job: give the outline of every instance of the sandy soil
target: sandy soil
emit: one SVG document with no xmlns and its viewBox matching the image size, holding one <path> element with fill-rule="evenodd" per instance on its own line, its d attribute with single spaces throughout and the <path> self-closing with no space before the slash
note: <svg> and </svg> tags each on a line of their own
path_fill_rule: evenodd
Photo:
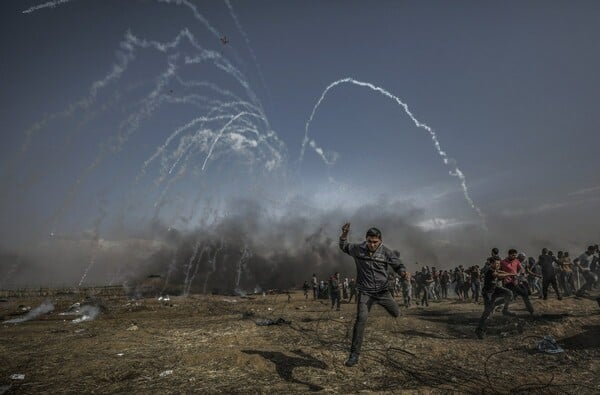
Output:
<svg viewBox="0 0 600 395">
<path fill-rule="evenodd" d="M 306 393 L 316 391 L 327 393 L 565 393 L 600 394 L 600 309 L 593 299 L 569 297 L 562 301 L 534 299 L 535 315 L 529 318 L 520 300 L 515 305 L 516 319 L 494 314 L 485 340 L 475 339 L 474 329 L 482 310 L 482 305 L 452 301 L 434 302 L 428 308 L 414 307 L 403 309 L 401 318 L 393 319 L 379 306 L 374 307 L 369 318 L 361 360 L 356 367 L 348 368 L 342 365 L 347 356 L 355 310 L 355 304 L 342 304 L 341 312 L 332 311 L 326 301 L 304 300 L 302 293 L 294 293 L 289 301 L 287 295 L 258 296 L 247 299 L 238 297 L 193 295 L 189 297 L 176 297 L 165 303 L 154 298 L 133 301 L 117 296 L 91 299 L 91 303 L 102 307 L 102 313 L 92 322 L 73 323 L 74 316 L 59 315 L 76 302 L 87 302 L 72 294 L 47 298 L 11 298 L 0 300 L 0 318 L 6 321 L 23 313 L 21 305 L 34 307 L 49 299 L 56 306 L 54 311 L 27 322 L 0 325 L 0 393 Z M 535 345 L 545 335 L 552 335 L 566 352 L 554 355 L 538 352 Z M 261 326 L 256 324 L 280 318 L 287 320 L 279 325 Z M 25 374 L 24 380 L 10 379 L 12 374 Z"/>
</svg>

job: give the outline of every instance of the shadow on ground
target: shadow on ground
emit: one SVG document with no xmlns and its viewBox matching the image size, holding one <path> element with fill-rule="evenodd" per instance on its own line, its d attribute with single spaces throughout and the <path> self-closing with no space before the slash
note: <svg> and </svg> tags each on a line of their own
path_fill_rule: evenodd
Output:
<svg viewBox="0 0 600 395">
<path fill-rule="evenodd" d="M 585 326 L 582 328 L 586 331 L 576 335 L 566 338 L 559 340 L 559 344 L 561 344 L 564 348 L 577 350 L 593 348 L 600 348 L 600 325 L 594 325 L 590 326 Z"/>
<path fill-rule="evenodd" d="M 289 356 L 279 352 L 274 352 L 254 350 L 243 350 L 241 351 L 247 354 L 257 354 L 270 361 L 276 365 L 276 370 L 280 377 L 286 381 L 300 384 L 307 385 L 311 391 L 319 391 L 323 389 L 321 386 L 308 382 L 301 381 L 293 377 L 293 369 L 300 367 L 311 367 L 321 369 L 326 369 L 327 365 L 323 362 L 300 350 L 294 350 L 293 353 L 300 357 Z"/>
</svg>

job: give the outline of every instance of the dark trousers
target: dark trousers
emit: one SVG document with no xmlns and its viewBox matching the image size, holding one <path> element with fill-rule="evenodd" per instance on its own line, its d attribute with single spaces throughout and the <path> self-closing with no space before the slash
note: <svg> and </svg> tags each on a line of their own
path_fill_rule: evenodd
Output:
<svg viewBox="0 0 600 395">
<path fill-rule="evenodd" d="M 313 299 L 315 299 L 316 300 L 318 296 L 318 288 L 316 287 L 311 288 L 313 289 Z"/>
<path fill-rule="evenodd" d="M 505 287 L 510 290 L 513 294 L 513 298 L 520 295 L 523 300 L 527 310 L 532 314 L 534 310 L 529 298 L 529 292 L 527 288 L 521 284 L 516 284 L 511 283 L 506 285 Z M 504 310 L 508 310 L 508 306 L 510 303 L 510 301 L 505 301 Z"/>
<path fill-rule="evenodd" d="M 478 329 L 484 330 L 486 326 L 486 322 L 492 313 L 495 307 L 500 305 L 510 303 L 513 297 L 512 291 L 508 289 L 501 287 L 496 287 L 492 293 L 483 293 L 484 311 L 479 321 Z"/>
<path fill-rule="evenodd" d="M 551 284 L 556 293 L 558 299 L 559 298 L 561 297 L 558 289 L 557 280 L 555 276 L 550 276 L 552 277 L 543 277 L 542 281 L 542 285 L 543 299 L 545 300 L 547 299 L 548 289 Z"/>
<path fill-rule="evenodd" d="M 340 310 L 340 301 L 341 297 L 340 292 L 339 290 L 332 290 L 331 295 L 331 300 L 332 304 L 331 308 L 333 309 L 337 304 L 337 310 Z"/>
<path fill-rule="evenodd" d="M 357 302 L 358 302 L 357 294 L 355 289 L 350 289 L 350 294 L 348 299 L 348 303 L 350 303 L 353 297 L 355 297 Z"/>
<path fill-rule="evenodd" d="M 472 288 L 474 299 L 474 301 L 477 303 L 479 301 L 480 289 L 480 282 L 478 281 L 472 283 Z"/>
<path fill-rule="evenodd" d="M 421 292 L 423 292 L 423 295 L 421 299 L 421 305 L 428 306 L 429 294 L 428 290 L 426 285 L 421 285 L 420 283 L 417 288 L 417 296 L 420 295 Z"/>
<path fill-rule="evenodd" d="M 354 325 L 352 342 L 350 352 L 353 353 L 360 354 L 366 322 L 371 308 L 375 303 L 380 305 L 386 309 L 391 316 L 398 317 L 400 313 L 399 307 L 388 290 L 379 294 L 371 295 L 360 292 L 358 293 L 357 314 L 356 320 Z"/>
<path fill-rule="evenodd" d="M 440 288 L 441 292 L 441 296 L 444 300 L 445 299 L 448 297 L 448 284 L 444 283 L 442 283 Z"/>
<path fill-rule="evenodd" d="M 585 282 L 577 292 L 577 293 L 581 293 L 583 292 L 592 290 L 593 287 L 598 278 L 596 274 L 588 270 L 587 271 L 583 271 L 581 272 L 584 278 Z"/>
<path fill-rule="evenodd" d="M 565 291 L 566 295 L 570 295 L 572 293 L 576 292 L 577 290 L 575 283 L 575 277 L 573 272 L 567 272 L 565 275 L 565 281 L 567 289 Z"/>
</svg>

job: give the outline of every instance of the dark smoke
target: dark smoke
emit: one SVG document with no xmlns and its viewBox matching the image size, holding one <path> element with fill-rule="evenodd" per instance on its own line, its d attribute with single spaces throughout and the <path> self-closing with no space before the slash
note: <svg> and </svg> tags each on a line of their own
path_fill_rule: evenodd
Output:
<svg viewBox="0 0 600 395">
<path fill-rule="evenodd" d="M 399 250 L 408 270 L 415 271 L 423 264 L 445 269 L 460 265 L 482 264 L 491 247 L 499 247 L 502 255 L 512 247 L 536 257 L 542 247 L 569 250 L 574 255 L 600 236 L 588 227 L 543 213 L 488 216 L 490 233 L 485 235 L 477 222 L 464 222 L 445 228 L 427 230 L 417 225 L 427 218 L 425 211 L 405 201 L 381 200 L 352 210 L 344 208 L 321 210 L 294 201 L 284 209 L 278 208 L 278 214 L 263 201 L 246 199 L 231 201 L 224 211 L 226 215 L 202 223 L 193 229 L 175 229 L 157 221 L 137 232 L 135 237 L 124 237 L 116 240 L 64 238 L 45 242 L 22 251 L 2 254 L 0 272 L 6 286 L 72 286 L 77 285 L 94 252 L 95 262 L 86 279 L 85 285 L 126 284 L 132 295 L 149 290 L 155 293 L 175 294 L 205 292 L 232 292 L 237 289 L 250 293 L 256 288 L 268 289 L 298 287 L 314 273 L 320 278 L 328 278 L 335 270 L 348 277 L 356 275 L 353 260 L 341 252 L 337 245 L 341 225 L 348 220 L 352 223 L 350 238 L 354 242 L 363 241 L 365 230 L 374 225 L 382 230 L 384 243 L 393 249 Z M 572 211 L 573 219 L 586 213 Z M 251 258 L 241 261 L 244 251 Z"/>
</svg>

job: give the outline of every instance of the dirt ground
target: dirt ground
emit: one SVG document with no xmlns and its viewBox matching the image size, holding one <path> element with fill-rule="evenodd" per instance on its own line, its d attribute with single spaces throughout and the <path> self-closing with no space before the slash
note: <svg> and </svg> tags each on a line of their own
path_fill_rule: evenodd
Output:
<svg viewBox="0 0 600 395">
<path fill-rule="evenodd" d="M 530 318 L 519 300 L 515 305 L 516 319 L 494 314 L 485 340 L 477 340 L 473 333 L 483 305 L 452 300 L 431 303 L 429 308 L 414 307 L 403 309 L 401 318 L 393 319 L 378 305 L 370 313 L 360 363 L 352 368 L 345 367 L 355 310 L 355 304 L 342 304 L 340 312 L 331 310 L 326 300 L 305 301 L 302 292 L 290 295 L 260 295 L 249 298 L 198 295 L 171 298 L 167 303 L 153 298 L 133 301 L 121 296 L 94 298 L 90 301 L 102 308 L 102 313 L 93 321 L 73 323 L 74 316 L 62 315 L 74 302 L 86 302 L 74 294 L 44 298 L 4 298 L 0 303 L 1 321 L 13 318 L 27 306 L 34 307 L 49 299 L 55 306 L 55 311 L 19 324 L 0 323 L 0 394 L 27 393 L 307 393 L 315 391 L 326 393 L 561 393 L 600 394 L 600 308 L 594 299 L 568 297 L 562 301 L 534 299 L 535 315 Z M 552 335 L 564 349 L 564 353 L 552 354 L 537 352 L 536 345 L 544 335 Z M 279 319 L 286 320 L 278 325 L 257 325 Z M 13 374 L 24 374 L 24 379 L 11 378 Z"/>
</svg>

